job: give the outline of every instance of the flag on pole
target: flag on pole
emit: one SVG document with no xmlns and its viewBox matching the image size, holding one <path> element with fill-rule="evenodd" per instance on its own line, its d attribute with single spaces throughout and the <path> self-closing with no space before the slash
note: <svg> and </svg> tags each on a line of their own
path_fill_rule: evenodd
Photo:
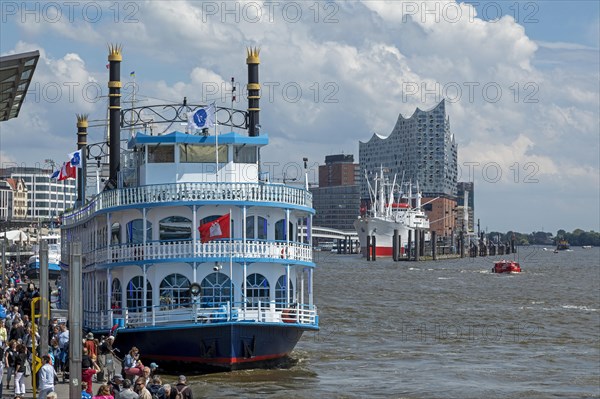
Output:
<svg viewBox="0 0 600 399">
<path fill-rule="evenodd" d="M 60 169 L 58 169 L 54 171 L 53 172 L 49 177 L 51 179 L 56 179 L 58 178 L 60 173 Z"/>
<path fill-rule="evenodd" d="M 209 106 L 200 108 L 194 112 L 188 112 L 188 130 L 191 131 L 198 129 L 208 128 L 214 126 L 215 122 L 215 105 L 214 103 Z"/>
<path fill-rule="evenodd" d="M 222 238 L 230 238 L 230 214 L 228 213 L 218 218 L 213 221 L 203 224 L 198 227 L 200 234 L 201 242 L 206 242 Z"/>
<path fill-rule="evenodd" d="M 130 77 L 135 77 L 135 71 L 131 71 L 130 73 Z"/>
<path fill-rule="evenodd" d="M 82 168 L 82 151 L 81 149 L 72 153 L 68 154 L 69 161 L 71 166 L 77 168 Z"/>
<path fill-rule="evenodd" d="M 76 168 L 72 166 L 71 166 L 70 162 L 64 162 L 62 166 L 58 177 L 58 181 L 62 181 L 71 178 L 75 179 L 77 176 Z"/>
</svg>

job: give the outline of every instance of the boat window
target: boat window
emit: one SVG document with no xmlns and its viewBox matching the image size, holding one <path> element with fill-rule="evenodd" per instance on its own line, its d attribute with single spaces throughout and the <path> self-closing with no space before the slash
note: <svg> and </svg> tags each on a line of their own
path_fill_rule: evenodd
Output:
<svg viewBox="0 0 600 399">
<path fill-rule="evenodd" d="M 281 275 L 276 284 L 275 291 L 275 295 L 276 307 L 288 307 L 291 301 L 293 303 L 293 285 L 291 279 L 288 279 L 289 295 L 290 301 L 287 300 L 285 279 L 286 275 Z"/>
<path fill-rule="evenodd" d="M 134 244 L 139 244 L 143 243 L 143 219 L 136 219 L 127 223 L 127 238 L 126 236 L 127 243 Z M 148 241 L 152 239 L 152 224 L 148 220 L 146 224 L 147 226 L 147 233 L 146 238 Z"/>
<path fill-rule="evenodd" d="M 275 240 L 279 240 L 281 241 L 286 240 L 286 232 L 284 227 L 285 225 L 285 219 L 282 219 L 275 223 Z M 294 226 L 292 222 L 289 222 L 290 241 L 292 241 L 294 236 Z"/>
<path fill-rule="evenodd" d="M 147 311 L 151 311 L 152 305 L 152 287 L 149 281 L 147 281 L 146 290 L 147 290 L 146 301 L 146 305 L 144 302 L 143 291 L 144 293 L 143 284 L 143 276 L 136 276 L 131 279 L 127 285 L 126 292 L 128 312 L 142 312 L 145 305 Z"/>
<path fill-rule="evenodd" d="M 247 146 L 244 145 L 240 146 L 234 146 L 234 163 L 257 163 L 257 151 L 255 146 Z"/>
<path fill-rule="evenodd" d="M 112 282 L 111 291 L 111 309 L 116 313 L 121 314 L 122 302 L 122 290 L 121 283 L 119 279 L 115 278 Z"/>
<path fill-rule="evenodd" d="M 160 302 L 161 308 L 165 308 L 169 309 L 187 305 L 190 303 L 190 292 L 189 294 L 190 283 L 189 279 L 183 275 L 174 273 L 167 276 L 163 279 L 160 285 Z"/>
<path fill-rule="evenodd" d="M 248 276 L 246 280 L 246 295 L 248 302 L 248 306 L 253 307 L 258 307 L 258 303 L 259 301 L 264 304 L 270 301 L 269 285 L 268 280 L 261 274 L 255 273 Z"/>
<path fill-rule="evenodd" d="M 148 163 L 174 163 L 174 146 L 170 145 L 158 144 L 160 145 L 156 145 L 148 146 Z"/>
<path fill-rule="evenodd" d="M 228 276 L 220 272 L 216 272 L 210 274 L 203 279 L 201 285 L 201 303 L 202 307 L 217 307 L 225 304 L 230 301 L 233 296 L 231 289 L 231 282 Z M 233 287 L 234 291 L 235 293 L 235 287 Z"/>
<path fill-rule="evenodd" d="M 212 163 L 216 162 L 216 154 L 214 146 L 199 145 L 183 144 L 179 144 L 180 158 L 180 163 Z M 228 153 L 226 145 L 220 145 L 218 148 L 219 163 L 226 163 L 228 160 Z"/>
<path fill-rule="evenodd" d="M 121 234 L 120 229 L 121 231 L 120 224 L 118 223 L 113 223 L 111 227 L 111 245 L 115 245 L 120 244 L 120 240 Z"/>
<path fill-rule="evenodd" d="M 159 240 L 187 240 L 191 239 L 192 235 L 192 224 L 191 220 L 181 216 L 170 216 L 159 221 Z"/>
<path fill-rule="evenodd" d="M 249 239 L 254 239 L 255 237 L 255 225 L 254 227 L 255 216 L 247 216 L 246 219 L 246 238 Z"/>
<path fill-rule="evenodd" d="M 267 240 L 267 219 L 263 217 L 259 216 L 257 216 L 257 239 Z"/>
<path fill-rule="evenodd" d="M 108 293 L 107 289 L 107 285 L 108 285 L 106 280 L 102 280 L 98 282 L 98 289 L 99 293 L 98 308 L 99 311 L 105 311 L 107 306 Z"/>
</svg>

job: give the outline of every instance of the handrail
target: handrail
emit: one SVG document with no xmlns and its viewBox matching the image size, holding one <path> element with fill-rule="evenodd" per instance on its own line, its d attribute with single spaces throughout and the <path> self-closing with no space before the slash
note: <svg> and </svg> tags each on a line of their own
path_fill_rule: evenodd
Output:
<svg viewBox="0 0 600 399">
<path fill-rule="evenodd" d="M 249 306 L 239 302 L 235 303 L 233 308 L 229 309 L 229 302 L 214 307 L 203 307 L 199 304 L 192 303 L 179 305 L 160 305 L 134 308 L 114 309 L 94 312 L 84 311 L 84 327 L 92 330 L 111 329 L 115 324 L 129 327 L 139 327 L 169 325 L 177 323 L 209 324 L 227 322 L 276 323 L 290 323 L 313 326 L 318 326 L 317 308 L 315 305 L 297 304 L 288 308 L 276 305 L 275 301 L 259 303 L 255 306 Z"/>
<path fill-rule="evenodd" d="M 166 203 L 174 201 L 200 201 L 233 202 L 237 201 L 252 202 L 272 202 L 289 205 L 312 207 L 312 193 L 302 188 L 270 183 L 212 183 L 177 183 L 150 185 L 128 188 L 124 188 L 105 191 L 99 194 L 90 202 L 82 207 L 63 215 L 62 224 L 68 226 L 84 221 L 99 211 L 117 207 L 147 204 Z"/>
<path fill-rule="evenodd" d="M 245 243 L 239 240 L 235 241 L 215 241 L 195 244 L 190 240 L 184 241 L 178 240 L 176 241 L 154 241 L 143 244 L 118 244 L 94 250 L 84 255 L 84 267 L 89 265 L 115 263 L 185 258 L 228 258 L 232 256 L 234 260 L 243 259 L 271 259 L 281 261 L 291 260 L 296 261 L 312 262 L 313 257 L 311 245 L 297 242 L 287 242 L 250 240 Z"/>
</svg>

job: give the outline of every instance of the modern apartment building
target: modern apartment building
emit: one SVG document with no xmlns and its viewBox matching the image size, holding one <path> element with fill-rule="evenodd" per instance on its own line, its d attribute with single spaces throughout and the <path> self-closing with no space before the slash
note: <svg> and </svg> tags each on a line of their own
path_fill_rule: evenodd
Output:
<svg viewBox="0 0 600 399">
<path fill-rule="evenodd" d="M 443 100 L 431 109 L 424 111 L 418 108 L 408 119 L 400 114 L 391 134 L 385 138 L 375 133 L 368 142 L 359 142 L 359 158 L 360 170 L 365 170 L 369 173 L 377 173 L 382 165 L 387 171 L 392 179 L 395 174 L 398 180 L 402 179 L 406 182 L 418 183 L 419 187 L 423 194 L 423 202 L 432 201 L 425 209 L 429 216 L 431 228 L 441 237 L 450 235 L 455 227 L 455 218 L 452 210 L 456 206 L 457 184 L 457 145 L 454 136 L 451 132 L 449 118 L 446 113 L 445 101 Z M 365 200 L 369 198 L 366 178 L 360 177 L 361 198 Z"/>
<path fill-rule="evenodd" d="M 13 206 L 13 219 L 17 220 L 47 221 L 57 217 L 67 209 L 72 208 L 76 197 L 76 184 L 74 179 L 69 179 L 62 181 L 48 178 L 52 171 L 46 168 L 32 167 L 11 167 L 0 170 L 0 180 L 11 181 L 20 181 L 24 185 L 26 197 L 26 210 L 25 214 L 17 214 L 17 209 Z M 23 191 L 16 189 L 19 186 L 15 185 L 12 192 L 23 193 Z"/>
</svg>

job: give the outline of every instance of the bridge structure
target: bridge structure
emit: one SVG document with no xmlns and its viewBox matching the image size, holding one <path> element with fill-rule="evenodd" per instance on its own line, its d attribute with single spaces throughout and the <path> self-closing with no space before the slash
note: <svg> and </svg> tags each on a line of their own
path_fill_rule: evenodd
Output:
<svg viewBox="0 0 600 399">
<path fill-rule="evenodd" d="M 312 226 L 312 237 L 320 239 L 328 239 L 332 241 L 339 240 L 350 239 L 354 241 L 358 241 L 358 233 L 354 230 L 349 231 L 347 230 L 340 230 L 326 227 Z M 306 226 L 299 226 L 298 232 L 301 237 L 304 236 L 305 238 L 306 230 Z"/>
</svg>

